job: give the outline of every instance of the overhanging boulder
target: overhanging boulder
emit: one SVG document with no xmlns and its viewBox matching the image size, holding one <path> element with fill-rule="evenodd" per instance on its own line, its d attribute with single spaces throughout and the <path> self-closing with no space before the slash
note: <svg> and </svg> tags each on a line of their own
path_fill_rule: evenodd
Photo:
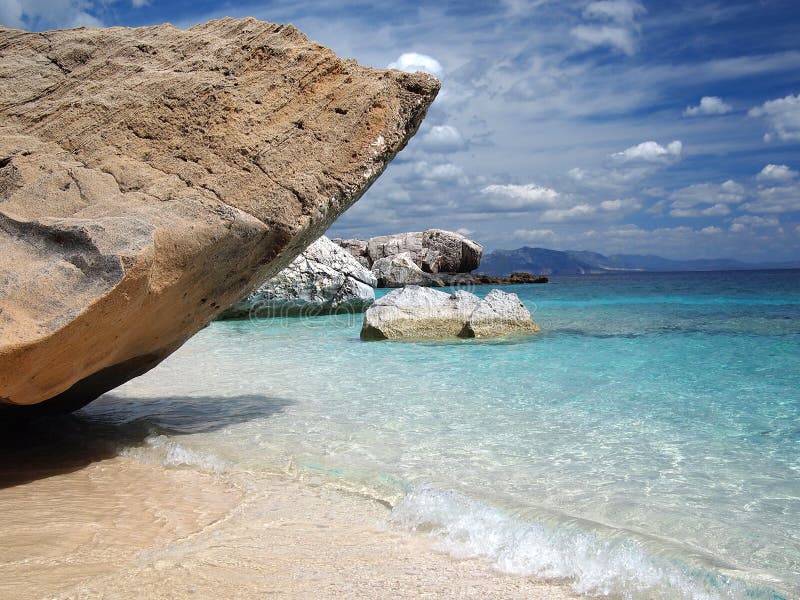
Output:
<svg viewBox="0 0 800 600">
<path fill-rule="evenodd" d="M 294 28 L 246 19 L 224 19 L 182 30 L 169 25 L 141 28 L 85 29 L 31 33 L 0 28 L 0 300 L 0 407 L 8 409 L 47 403 L 48 407 L 71 410 L 156 365 L 217 315 L 287 265 L 365 191 L 417 129 L 440 85 L 432 76 L 364 68 L 315 43 Z"/>
</svg>

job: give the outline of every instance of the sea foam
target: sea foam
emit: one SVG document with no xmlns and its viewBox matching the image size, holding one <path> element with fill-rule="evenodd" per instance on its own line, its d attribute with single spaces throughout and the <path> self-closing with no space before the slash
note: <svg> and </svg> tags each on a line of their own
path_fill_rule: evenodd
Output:
<svg viewBox="0 0 800 600">
<path fill-rule="evenodd" d="M 575 592 L 595 596 L 706 600 L 750 598 L 776 598 L 771 592 L 760 593 L 735 580 L 650 555 L 639 543 L 624 535 L 603 537 L 596 533 L 563 526 L 556 528 L 541 522 L 524 522 L 455 491 L 421 486 L 406 495 L 391 513 L 390 523 L 402 529 L 431 534 L 438 538 L 435 547 L 459 558 L 484 558 L 490 560 L 498 570 L 512 574 L 534 576 L 548 580 L 568 580 Z"/>
</svg>

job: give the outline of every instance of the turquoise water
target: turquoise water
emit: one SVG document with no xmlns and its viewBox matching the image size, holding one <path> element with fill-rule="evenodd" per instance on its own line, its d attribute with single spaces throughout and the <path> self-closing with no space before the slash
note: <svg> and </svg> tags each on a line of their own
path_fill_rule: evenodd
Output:
<svg viewBox="0 0 800 600">
<path fill-rule="evenodd" d="M 674 274 L 635 274 L 556 278 L 550 285 L 510 286 L 529 307 L 544 333 L 527 339 L 433 343 L 360 342 L 361 315 L 213 323 L 162 365 L 83 410 L 84 418 L 103 424 L 133 423 L 147 431 L 146 439 L 125 450 L 134 457 L 214 471 L 287 470 L 386 501 L 393 506 L 388 526 L 431 534 L 439 547 L 457 556 L 481 556 L 508 573 L 569 580 L 575 590 L 593 596 L 644 598 L 787 598 L 800 596 L 800 271 Z"/>
</svg>

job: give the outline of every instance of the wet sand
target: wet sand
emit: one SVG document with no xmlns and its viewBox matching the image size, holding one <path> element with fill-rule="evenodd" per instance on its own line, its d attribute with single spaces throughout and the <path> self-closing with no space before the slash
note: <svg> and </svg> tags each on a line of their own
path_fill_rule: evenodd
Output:
<svg viewBox="0 0 800 600">
<path fill-rule="evenodd" d="M 277 474 L 218 474 L 144 463 L 130 457 L 83 447 L 45 457 L 46 444 L 34 448 L 27 458 L 23 447 L 5 455 L 13 460 L 0 469 L 0 510 L 4 516 L 0 536 L 0 598 L 242 598 L 265 597 L 308 598 L 386 597 L 401 598 L 575 598 L 566 587 L 499 573 L 480 560 L 457 560 L 432 549 L 432 538 L 391 531 L 383 525 L 389 509 L 375 501 Z"/>
</svg>

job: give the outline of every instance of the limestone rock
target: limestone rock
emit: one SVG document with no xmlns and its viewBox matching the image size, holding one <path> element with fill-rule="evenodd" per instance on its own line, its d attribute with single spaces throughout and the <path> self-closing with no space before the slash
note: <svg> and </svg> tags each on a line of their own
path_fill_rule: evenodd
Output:
<svg viewBox="0 0 800 600">
<path fill-rule="evenodd" d="M 466 323 L 460 337 L 490 337 L 501 336 L 516 333 L 536 332 L 540 329 L 532 320 L 530 312 L 521 302 L 516 294 L 504 292 L 500 290 L 494 289 L 476 306 Z"/>
<path fill-rule="evenodd" d="M 285 267 L 357 200 L 416 131 L 440 85 L 432 76 L 364 68 L 311 41 L 293 27 L 228 17 L 184 30 L 168 25 L 139 28 L 82 29 L 31 33 L 0 28 L 0 283 L 0 406 L 47 404 L 52 408 L 73 409 L 156 365 L 223 310 Z"/>
<path fill-rule="evenodd" d="M 438 229 L 430 229 L 423 232 L 410 232 L 374 237 L 367 240 L 347 239 L 349 240 L 336 239 L 332 240 L 346 249 L 363 264 L 373 267 L 376 262 L 384 258 L 390 258 L 407 252 L 413 261 L 423 272 L 435 274 L 443 273 L 467 273 L 477 268 L 481 260 L 483 249 L 481 245 L 457 233 Z"/>
<path fill-rule="evenodd" d="M 371 263 L 369 260 L 366 249 L 367 249 L 367 242 L 359 239 L 333 239 L 332 242 L 333 242 L 349 253 L 361 264 L 367 268 L 371 268 Z"/>
<path fill-rule="evenodd" d="M 406 285 L 416 285 L 440 287 L 445 284 L 438 278 L 421 270 L 413 261 L 411 253 L 405 252 L 399 254 L 378 259 L 373 265 L 372 272 L 378 282 L 378 287 L 385 288 L 402 287 Z"/>
<path fill-rule="evenodd" d="M 483 246 L 457 233 L 438 229 L 430 229 L 422 232 L 422 245 L 424 252 L 421 258 L 423 270 L 433 273 L 466 273 L 478 268 L 482 256 Z"/>
<path fill-rule="evenodd" d="M 253 317 L 298 316 L 311 316 L 335 313 L 353 313 L 362 312 L 375 300 L 374 287 L 378 284 L 371 271 L 362 265 L 348 252 L 323 235 L 310 246 L 287 267 L 263 284 L 246 298 L 221 313 L 219 319 Z"/>
<path fill-rule="evenodd" d="M 366 312 L 360 336 L 363 340 L 404 339 L 413 340 L 504 336 L 514 334 L 527 334 L 539 331 L 538 326 L 532 321 L 530 313 L 515 294 L 508 294 L 499 290 L 492 290 L 484 300 L 468 292 L 461 290 L 451 294 L 419 286 L 408 286 L 389 293 L 375 302 Z"/>
</svg>

